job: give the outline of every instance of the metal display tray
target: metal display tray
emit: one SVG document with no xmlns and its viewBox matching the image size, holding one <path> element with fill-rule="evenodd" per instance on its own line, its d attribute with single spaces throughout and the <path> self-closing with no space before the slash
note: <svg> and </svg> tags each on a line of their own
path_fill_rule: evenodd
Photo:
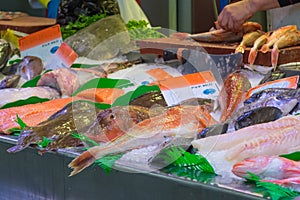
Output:
<svg viewBox="0 0 300 200">
<path fill-rule="evenodd" d="M 3 200 L 65 200 L 87 200 L 102 199 L 106 200 L 115 199 L 169 200 L 216 199 L 228 199 L 232 200 L 249 199 L 262 199 L 262 195 L 253 192 L 253 186 L 244 184 L 242 181 L 234 180 L 225 182 L 221 179 L 217 177 L 210 183 L 202 183 L 184 178 L 166 174 L 158 171 L 149 172 L 146 170 L 129 167 L 120 163 L 116 164 L 116 168 L 110 174 L 106 174 L 100 167 L 90 167 L 75 176 L 69 177 L 71 170 L 67 166 L 72 159 L 80 153 L 69 150 L 60 150 L 57 152 L 44 153 L 41 157 L 35 148 L 28 148 L 15 154 L 10 154 L 5 151 L 16 143 L 16 137 L 10 136 L 0 136 L 0 150 L 1 154 L 0 169 L 0 199 Z"/>
</svg>

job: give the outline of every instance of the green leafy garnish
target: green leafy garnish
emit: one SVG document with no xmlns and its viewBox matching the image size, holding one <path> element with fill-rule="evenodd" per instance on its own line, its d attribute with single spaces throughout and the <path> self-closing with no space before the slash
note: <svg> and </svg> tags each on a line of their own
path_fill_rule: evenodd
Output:
<svg viewBox="0 0 300 200">
<path fill-rule="evenodd" d="M 98 165 L 99 166 L 108 174 L 110 173 L 115 162 L 123 156 L 123 153 L 119 154 L 113 155 L 108 155 L 101 158 L 97 160 L 96 160 L 94 164 Z"/>
<path fill-rule="evenodd" d="M 78 19 L 74 22 L 69 22 L 67 26 L 63 27 L 61 27 L 62 36 L 63 40 L 70 36 L 74 35 L 75 33 L 84 28 L 101 19 L 106 17 L 108 15 L 105 13 L 103 14 L 96 14 L 92 16 L 82 15 L 80 15 Z"/>
<path fill-rule="evenodd" d="M 38 82 L 41 77 L 41 75 L 39 75 L 34 78 L 24 83 L 21 87 L 22 88 L 32 87 L 36 87 Z"/>
<path fill-rule="evenodd" d="M 72 94 L 72 96 L 76 96 L 78 93 L 87 89 L 94 88 L 123 88 L 131 86 L 133 86 L 133 82 L 132 84 L 129 80 L 122 79 L 118 79 L 100 78 L 96 78 L 89 81 L 82 86 L 76 91 Z"/>
<path fill-rule="evenodd" d="M 23 130 L 27 127 L 28 127 L 24 121 L 17 115 L 16 117 L 16 121 L 20 127 L 21 130 Z"/>
<path fill-rule="evenodd" d="M 39 142 L 35 143 L 41 148 L 46 148 L 48 145 L 49 144 L 53 141 L 47 138 L 48 137 L 43 137 L 43 140 Z"/>
<path fill-rule="evenodd" d="M 295 161 L 300 161 L 300 152 L 298 151 L 296 152 L 295 152 L 288 154 L 280 155 L 280 157 L 282 157 Z"/>
<path fill-rule="evenodd" d="M 89 145 L 87 146 L 99 146 L 99 144 L 85 135 L 83 134 L 74 133 L 73 132 L 72 137 L 80 140 L 84 143 Z"/>
<path fill-rule="evenodd" d="M 99 64 L 86 64 L 74 63 L 76 64 L 72 64 L 71 68 L 89 68 L 97 66 L 99 66 Z"/>
<path fill-rule="evenodd" d="M 41 98 L 34 96 L 29 98 L 28 99 L 15 101 L 15 102 L 8 103 L 2 106 L 0 109 L 9 108 L 14 107 L 21 106 L 29 104 L 33 104 L 45 102 L 50 100 L 46 98 Z"/>
<path fill-rule="evenodd" d="M 140 86 L 136 89 L 133 91 L 131 91 L 117 98 L 114 102 L 112 106 L 125 106 L 129 104 L 129 102 L 138 97 L 149 92 L 159 91 L 160 93 L 160 88 L 156 85 L 151 86 L 147 86 L 141 85 L 143 86 Z"/>
<path fill-rule="evenodd" d="M 291 189 L 283 187 L 277 184 L 262 181 L 260 177 L 252 173 L 248 172 L 249 177 L 246 177 L 248 183 L 254 183 L 256 186 L 255 192 L 262 193 L 265 198 L 269 197 L 273 200 L 286 199 L 292 199 L 300 195 L 300 193 L 295 191 L 292 191 Z"/>
<path fill-rule="evenodd" d="M 140 20 L 138 21 L 134 20 L 130 20 L 126 25 L 127 28 L 129 32 L 131 39 L 134 40 L 146 39 L 155 38 L 166 38 L 167 36 L 163 34 L 158 31 L 162 27 L 148 27 L 149 23 L 144 20 Z"/>
</svg>

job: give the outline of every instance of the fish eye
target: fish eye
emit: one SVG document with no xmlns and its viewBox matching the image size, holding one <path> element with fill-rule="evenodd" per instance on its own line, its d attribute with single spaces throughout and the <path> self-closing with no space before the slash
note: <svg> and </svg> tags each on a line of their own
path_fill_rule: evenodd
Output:
<svg viewBox="0 0 300 200">
<path fill-rule="evenodd" d="M 115 115 L 113 114 L 111 114 L 110 117 L 110 119 L 115 119 Z"/>
</svg>

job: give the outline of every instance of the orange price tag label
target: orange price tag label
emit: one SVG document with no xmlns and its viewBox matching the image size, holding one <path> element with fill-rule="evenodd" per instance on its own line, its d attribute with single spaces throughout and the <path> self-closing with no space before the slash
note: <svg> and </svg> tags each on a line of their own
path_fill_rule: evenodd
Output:
<svg viewBox="0 0 300 200">
<path fill-rule="evenodd" d="M 54 26 L 50 27 L 37 32 L 31 34 L 25 37 L 19 39 L 19 45 L 21 56 L 21 57 L 30 56 L 36 56 L 40 58 L 45 62 L 50 55 L 54 54 L 61 44 L 62 42 L 62 38 L 59 24 Z"/>
<path fill-rule="evenodd" d="M 291 76 L 293 77 L 289 77 L 268 82 L 257 86 L 250 89 L 247 94 L 246 96 L 246 100 L 247 99 L 255 93 L 262 91 L 266 89 L 273 88 L 287 88 L 296 89 L 298 85 L 299 76 Z"/>
</svg>

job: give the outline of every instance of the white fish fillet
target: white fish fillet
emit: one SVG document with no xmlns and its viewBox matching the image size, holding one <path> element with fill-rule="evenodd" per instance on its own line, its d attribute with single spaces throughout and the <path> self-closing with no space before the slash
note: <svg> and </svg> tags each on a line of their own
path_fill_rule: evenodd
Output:
<svg viewBox="0 0 300 200">
<path fill-rule="evenodd" d="M 34 96 L 41 98 L 53 99 L 60 98 L 60 94 L 54 89 L 47 87 L 31 87 L 27 88 L 13 88 L 3 89 L 1 90 L 0 103 L 0 107 L 1 107 L 8 103 L 14 102 L 20 100 L 24 100 Z"/>
<path fill-rule="evenodd" d="M 215 151 L 227 150 L 228 149 L 243 142 L 245 142 L 263 135 L 266 135 L 288 127 L 294 126 L 300 123 L 300 116 L 287 116 L 275 121 L 262 124 L 259 124 L 248 127 L 229 133 L 222 135 L 213 136 L 193 141 L 192 143 L 193 147 L 198 149 L 199 153 L 203 153 L 206 154 Z"/>
</svg>

